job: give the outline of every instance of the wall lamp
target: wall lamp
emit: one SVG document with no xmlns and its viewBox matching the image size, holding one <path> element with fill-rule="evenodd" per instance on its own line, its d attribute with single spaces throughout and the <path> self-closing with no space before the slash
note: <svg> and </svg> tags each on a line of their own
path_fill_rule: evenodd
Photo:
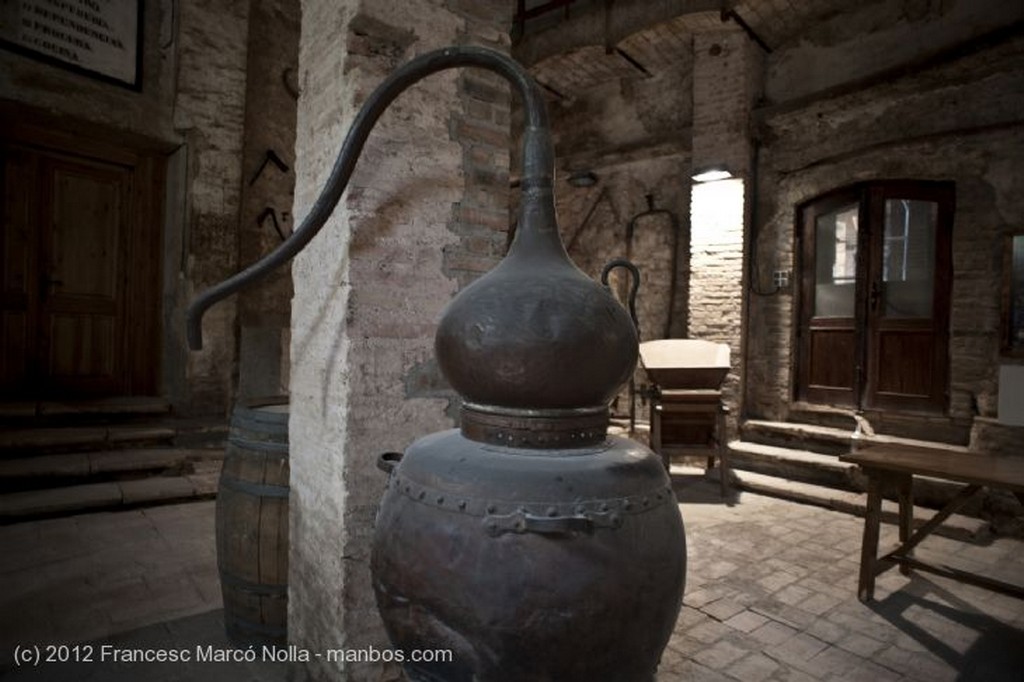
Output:
<svg viewBox="0 0 1024 682">
<path fill-rule="evenodd" d="M 697 183 L 701 183 L 712 182 L 732 178 L 733 176 L 732 172 L 722 165 L 711 166 L 700 169 L 691 176 L 693 181 Z"/>
</svg>

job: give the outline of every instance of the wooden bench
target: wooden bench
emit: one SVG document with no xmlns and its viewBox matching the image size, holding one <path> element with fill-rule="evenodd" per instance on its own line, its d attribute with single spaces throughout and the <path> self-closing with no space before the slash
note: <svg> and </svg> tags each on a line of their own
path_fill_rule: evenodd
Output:
<svg viewBox="0 0 1024 682">
<path fill-rule="evenodd" d="M 1024 457 L 999 457 L 980 454 L 962 453 L 879 443 L 840 457 L 841 461 L 858 464 L 868 477 L 868 493 L 857 597 L 863 602 L 872 601 L 876 576 L 898 564 L 905 575 L 914 568 L 1024 599 L 1024 586 L 1007 583 L 947 566 L 929 564 L 914 557 L 913 550 L 922 540 L 984 487 L 1011 490 L 1024 505 Z M 967 484 L 948 503 L 929 520 L 913 533 L 913 478 L 916 474 Z M 883 556 L 878 556 L 879 531 L 883 492 L 895 488 L 899 506 L 899 547 Z"/>
</svg>

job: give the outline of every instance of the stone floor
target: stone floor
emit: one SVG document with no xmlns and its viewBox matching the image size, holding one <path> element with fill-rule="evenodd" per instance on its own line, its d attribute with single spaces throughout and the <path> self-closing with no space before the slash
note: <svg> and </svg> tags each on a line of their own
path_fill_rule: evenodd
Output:
<svg viewBox="0 0 1024 682">
<path fill-rule="evenodd" d="M 687 533 L 689 561 L 685 602 L 657 681 L 851 680 L 940 682 L 944 680 L 1024 681 L 1024 602 L 939 578 L 917 575 L 907 578 L 892 570 L 880 578 L 873 605 L 860 604 L 855 595 L 862 521 L 854 516 L 746 493 L 722 503 L 716 485 L 696 475 L 675 476 Z M 225 647 L 213 538 L 213 503 L 202 502 L 0 526 L 0 614 L 0 678 L 16 681 L 45 680 L 108 682 L 198 680 L 278 682 L 294 677 L 283 663 L 76 663 L 15 666 L 15 647 L 56 645 L 93 644 L 94 655 L 103 642 L 119 648 L 181 649 L 202 646 Z M 918 553 L 1024 584 L 1024 543 L 1003 537 L 973 543 L 932 536 Z M 883 545 L 896 537 L 894 527 L 884 527 Z"/>
</svg>

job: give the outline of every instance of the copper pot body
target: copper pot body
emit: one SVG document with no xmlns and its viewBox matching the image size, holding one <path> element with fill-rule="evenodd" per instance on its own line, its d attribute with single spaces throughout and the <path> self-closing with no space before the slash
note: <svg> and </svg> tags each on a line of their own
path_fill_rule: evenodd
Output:
<svg viewBox="0 0 1024 682">
<path fill-rule="evenodd" d="M 514 682 L 651 681 L 680 609 L 685 573 L 685 538 L 679 510 L 660 459 L 645 447 L 622 437 L 609 437 L 594 445 L 566 450 L 540 450 L 481 443 L 452 430 L 427 436 L 413 443 L 390 474 L 377 519 L 371 564 L 377 601 L 392 645 L 406 654 L 405 673 L 415 681 Z M 451 661 L 409 662 L 413 649 L 450 649 Z"/>
</svg>

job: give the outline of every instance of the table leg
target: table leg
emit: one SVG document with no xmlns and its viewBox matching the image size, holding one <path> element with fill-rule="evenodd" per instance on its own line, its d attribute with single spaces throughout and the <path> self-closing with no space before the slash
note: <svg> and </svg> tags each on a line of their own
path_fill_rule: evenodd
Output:
<svg viewBox="0 0 1024 682">
<path fill-rule="evenodd" d="M 667 471 L 670 471 L 670 458 L 663 452 L 661 430 L 662 432 L 661 416 L 662 418 L 662 409 L 660 403 L 652 397 L 650 405 L 650 443 L 651 449 L 661 457 L 663 465 Z"/>
<path fill-rule="evenodd" d="M 909 474 L 905 474 L 898 477 L 897 490 L 899 509 L 899 541 L 901 546 L 910 539 L 913 529 L 913 477 Z M 900 563 L 900 573 L 909 576 L 911 572 L 910 564 Z M 912 555 L 912 548 L 906 556 Z"/>
<path fill-rule="evenodd" d="M 881 515 L 882 489 L 882 475 L 878 472 L 866 472 L 868 476 L 868 484 L 867 505 L 862 543 L 861 561 L 858 588 L 858 599 L 864 603 L 873 600 L 876 571 L 877 556 Z"/>
<path fill-rule="evenodd" d="M 724 499 L 728 494 L 729 480 L 728 447 L 726 431 L 725 411 L 720 409 L 716 417 L 716 425 L 715 438 L 719 461 L 720 487 L 720 494 Z"/>
</svg>

